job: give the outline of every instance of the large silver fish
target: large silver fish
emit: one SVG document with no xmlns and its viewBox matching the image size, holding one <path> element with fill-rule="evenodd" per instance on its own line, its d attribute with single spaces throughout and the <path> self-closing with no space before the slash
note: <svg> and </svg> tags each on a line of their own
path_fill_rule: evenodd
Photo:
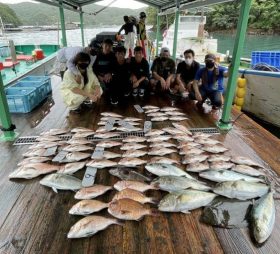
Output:
<svg viewBox="0 0 280 254">
<path fill-rule="evenodd" d="M 150 117 L 166 117 L 168 116 L 164 113 L 160 112 L 155 112 L 151 113 L 148 113 L 147 116 Z"/>
<path fill-rule="evenodd" d="M 122 155 L 120 154 L 108 151 L 104 151 L 103 153 L 103 157 L 101 158 L 108 159 L 120 158 Z"/>
<path fill-rule="evenodd" d="M 267 193 L 254 203 L 252 211 L 252 222 L 253 234 L 255 239 L 258 243 L 262 243 L 266 241 L 268 239 L 272 232 L 274 226 L 275 220 L 275 213 L 276 211 L 272 192 Z"/>
<path fill-rule="evenodd" d="M 171 192 L 182 190 L 190 188 L 192 189 L 199 190 L 207 191 L 211 189 L 211 188 L 203 183 L 193 179 L 189 179 L 185 177 L 166 175 L 168 176 L 163 176 L 159 177 L 154 180 L 153 179 L 152 185 L 161 189 L 162 190 L 166 191 Z"/>
<path fill-rule="evenodd" d="M 180 190 L 182 191 L 172 192 L 166 195 L 160 202 L 158 207 L 160 211 L 169 212 L 178 212 L 189 213 L 190 210 L 192 210 L 208 205 L 217 195 L 213 193 L 195 190 Z"/>
<path fill-rule="evenodd" d="M 60 141 L 58 142 L 45 142 L 36 143 L 32 145 L 27 149 L 31 149 L 29 150 L 34 149 L 43 148 L 45 149 L 53 147 L 60 145 L 62 144 L 60 143 L 59 142 L 63 142 L 65 141 Z"/>
<path fill-rule="evenodd" d="M 198 137 L 200 138 L 195 138 L 195 142 L 199 143 L 203 145 L 207 145 L 211 146 L 215 145 L 219 145 L 222 143 L 218 141 L 213 139 L 208 138 L 204 138 Z"/>
<path fill-rule="evenodd" d="M 181 112 L 175 111 L 167 111 L 166 114 L 172 116 L 186 116 L 186 114 Z"/>
<path fill-rule="evenodd" d="M 251 182 L 243 181 L 245 180 L 241 180 L 237 181 L 230 181 L 224 182 L 217 184 L 213 191 L 218 194 L 229 198 L 235 198 L 241 200 L 253 199 L 254 198 L 260 197 L 266 194 L 269 190 L 269 186 L 266 185 L 262 183 Z"/>
<path fill-rule="evenodd" d="M 174 107 L 169 107 L 167 106 L 162 108 L 161 107 L 161 111 L 165 112 L 178 111 L 181 109 Z"/>
<path fill-rule="evenodd" d="M 146 163 L 148 161 L 137 158 L 124 158 L 122 159 L 117 163 L 121 166 L 130 167 L 134 167 L 142 165 Z"/>
<path fill-rule="evenodd" d="M 71 137 L 74 138 L 85 138 L 91 136 L 92 136 L 96 133 L 93 131 L 84 131 L 82 132 L 77 132 Z"/>
<path fill-rule="evenodd" d="M 153 164 L 149 164 L 145 165 L 145 168 L 151 173 L 158 176 L 165 176 L 169 175 L 178 176 L 184 176 L 190 179 L 195 179 L 187 173 L 181 169 L 175 166 L 170 164 L 158 163 L 151 163 Z"/>
<path fill-rule="evenodd" d="M 207 170 L 209 171 L 204 171 L 199 174 L 200 177 L 216 182 L 233 181 L 243 180 L 247 182 L 262 182 L 265 180 L 255 177 L 253 177 L 229 170 L 219 170 L 221 171 L 213 170 Z"/>
<path fill-rule="evenodd" d="M 193 142 L 194 140 L 192 137 L 187 134 L 177 134 L 173 136 L 173 138 L 180 142 Z"/>
<path fill-rule="evenodd" d="M 107 139 L 119 136 L 119 133 L 108 132 L 106 133 L 97 133 L 93 136 L 96 138 L 105 139 Z"/>
<path fill-rule="evenodd" d="M 118 126 L 116 130 L 123 132 L 131 132 L 142 131 L 143 129 L 136 127 L 133 126 L 133 128 L 119 127 Z"/>
<path fill-rule="evenodd" d="M 116 200 L 125 199 L 127 198 L 138 202 L 142 204 L 148 203 L 152 203 L 153 204 L 157 203 L 157 200 L 154 198 L 145 196 L 143 193 L 134 189 L 124 188 L 126 189 L 124 189 L 120 191 L 115 194 L 112 200 Z"/>
<path fill-rule="evenodd" d="M 103 209 L 108 208 L 109 204 L 96 200 L 82 200 L 76 204 L 69 210 L 69 214 L 76 215 L 88 215 L 99 211 Z"/>
<path fill-rule="evenodd" d="M 74 128 L 70 131 L 74 133 L 81 132 L 85 132 L 94 131 L 92 129 L 81 127 L 78 127 Z"/>
<path fill-rule="evenodd" d="M 145 110 L 154 109 L 159 109 L 159 107 L 152 105 L 148 105 L 141 107 Z"/>
<path fill-rule="evenodd" d="M 145 113 L 148 114 L 154 113 L 159 111 L 159 109 L 148 109 L 150 110 L 146 110 Z"/>
<path fill-rule="evenodd" d="M 120 147 L 121 150 L 134 150 L 139 149 L 146 148 L 146 145 L 144 145 L 137 143 L 127 143 Z"/>
<path fill-rule="evenodd" d="M 74 198 L 77 199 L 92 199 L 101 195 L 108 191 L 114 189 L 110 186 L 106 186 L 97 184 L 95 184 L 91 187 L 83 188 L 78 191 L 75 195 Z"/>
<path fill-rule="evenodd" d="M 92 160 L 85 165 L 91 167 L 96 168 L 101 168 L 112 167 L 117 165 L 117 162 L 111 161 L 106 159 L 103 159 L 99 160 Z"/>
<path fill-rule="evenodd" d="M 80 190 L 78 189 L 82 188 L 82 182 L 81 180 L 77 178 L 66 174 L 61 174 L 56 173 L 45 176 L 40 182 L 40 184 L 50 187 L 57 193 L 57 191 L 58 189 L 63 190 Z"/>
<path fill-rule="evenodd" d="M 91 141 L 85 138 L 73 138 L 69 140 L 68 139 L 67 144 L 72 145 L 86 145 L 91 144 Z"/>
<path fill-rule="evenodd" d="M 163 156 L 168 154 L 175 153 L 176 151 L 176 150 L 168 148 L 163 147 L 161 148 L 155 147 L 151 149 L 148 153 L 148 155 Z"/>
<path fill-rule="evenodd" d="M 69 238 L 77 238 L 88 237 L 93 235 L 100 231 L 105 229 L 109 226 L 113 224 L 122 225 L 117 219 L 107 218 L 100 216 L 88 216 L 80 220 L 73 226 L 71 228 L 67 236 Z"/>
<path fill-rule="evenodd" d="M 133 180 L 137 181 L 146 182 L 144 181 L 150 182 L 152 179 L 146 176 L 141 174 L 142 173 L 137 172 L 132 169 L 126 168 L 112 168 L 114 169 L 110 169 L 109 172 L 110 174 L 119 178 L 123 180 Z"/>
<path fill-rule="evenodd" d="M 45 136 L 40 136 L 37 138 L 36 139 L 37 141 L 44 142 L 56 142 L 61 141 L 61 138 L 56 136 L 51 136 L 47 135 Z"/>
<path fill-rule="evenodd" d="M 124 121 L 131 122 L 138 122 L 143 120 L 143 119 L 132 117 L 126 117 L 125 116 Z"/>
<path fill-rule="evenodd" d="M 124 153 L 123 153 L 122 157 L 130 158 L 134 158 L 141 157 L 147 154 L 147 151 L 139 150 L 128 150 Z"/>
</svg>

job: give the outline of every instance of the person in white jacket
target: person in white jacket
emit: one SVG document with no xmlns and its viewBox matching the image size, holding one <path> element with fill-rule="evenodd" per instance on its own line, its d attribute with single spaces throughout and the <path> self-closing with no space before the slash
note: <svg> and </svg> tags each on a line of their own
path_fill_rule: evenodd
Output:
<svg viewBox="0 0 280 254">
<path fill-rule="evenodd" d="M 90 55 L 83 52 L 79 52 L 76 56 L 73 61 L 73 63 L 76 67 L 81 77 L 81 83 L 77 82 L 75 75 L 69 69 L 65 72 L 61 88 L 61 92 L 64 102 L 68 108 L 72 111 L 76 113 L 80 112 L 83 104 L 90 102 L 92 103 L 97 101 L 101 97 L 102 93 L 102 89 L 98 80 L 96 76 L 93 72 L 92 68 Z"/>
</svg>

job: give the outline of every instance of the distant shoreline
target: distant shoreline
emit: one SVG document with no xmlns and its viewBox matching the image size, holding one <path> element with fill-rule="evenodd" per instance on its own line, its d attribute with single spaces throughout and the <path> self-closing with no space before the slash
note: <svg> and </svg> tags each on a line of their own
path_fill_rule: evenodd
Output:
<svg viewBox="0 0 280 254">
<path fill-rule="evenodd" d="M 247 30 L 247 35 L 270 35 L 268 36 L 276 35 L 280 35 L 280 29 L 279 31 L 275 30 L 274 31 L 270 30 L 266 31 L 268 30 L 258 29 L 253 29 L 251 28 Z M 236 29 L 226 30 L 222 30 L 208 29 L 207 31 L 210 33 L 228 34 L 234 34 L 236 33 Z"/>
</svg>

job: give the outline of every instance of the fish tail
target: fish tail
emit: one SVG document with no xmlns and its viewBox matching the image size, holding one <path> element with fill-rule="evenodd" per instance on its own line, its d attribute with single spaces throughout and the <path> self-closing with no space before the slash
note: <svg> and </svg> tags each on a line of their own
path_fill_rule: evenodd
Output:
<svg viewBox="0 0 280 254">
<path fill-rule="evenodd" d="M 160 200 L 157 198 L 151 197 L 150 199 L 149 197 L 149 202 L 153 204 L 158 204 Z"/>
<path fill-rule="evenodd" d="M 160 211 L 154 208 L 152 208 L 148 210 L 148 212 L 149 210 L 148 215 L 155 216 L 155 217 L 160 216 Z"/>
</svg>

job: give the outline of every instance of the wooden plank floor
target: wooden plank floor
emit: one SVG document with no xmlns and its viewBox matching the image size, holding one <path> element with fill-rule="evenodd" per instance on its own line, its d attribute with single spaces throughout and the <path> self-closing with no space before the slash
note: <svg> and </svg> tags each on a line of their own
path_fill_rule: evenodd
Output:
<svg viewBox="0 0 280 254">
<path fill-rule="evenodd" d="M 21 154 L 27 150 L 27 146 L 16 146 L 6 143 L 0 146 L 0 215 L 0 253 L 6 254 L 11 253 L 46 253 L 51 254 L 72 253 L 76 254 L 89 253 L 210 253 L 280 253 L 280 244 L 278 237 L 280 230 L 279 221 L 279 201 L 276 201 L 277 209 L 275 228 L 271 237 L 262 247 L 256 247 L 252 242 L 248 229 L 220 229 L 211 227 L 199 222 L 201 211 L 200 209 L 193 211 L 190 215 L 162 213 L 159 217 L 146 217 L 140 222 L 126 221 L 124 227 L 114 225 L 90 238 L 70 240 L 66 236 L 71 226 L 82 217 L 69 215 L 68 212 L 72 205 L 76 203 L 73 192 L 61 191 L 57 194 L 39 184 L 39 178 L 31 180 L 9 181 L 8 175 L 22 158 Z M 112 111 L 126 115 L 145 118 L 135 111 L 132 104 L 172 105 L 172 101 L 167 99 L 151 97 L 145 100 L 133 99 L 127 104 L 116 108 L 101 102 L 92 109 L 80 115 L 69 115 L 61 100 L 59 93 L 59 78 L 53 76 L 53 106 L 49 107 L 50 101 L 29 115 L 14 115 L 13 120 L 22 136 L 36 135 L 51 128 L 69 127 L 71 128 L 81 126 L 95 129 L 102 111 Z M 275 182 L 276 190 L 280 186 L 278 177 L 275 172 L 280 173 L 280 141 L 243 114 L 236 121 L 231 131 L 218 137 L 231 151 L 231 155 L 245 155 L 255 160 L 269 168 L 267 172 L 271 180 Z M 195 110 L 192 102 L 181 102 L 174 104 L 185 111 L 191 119 L 185 122 L 187 127 L 215 127 L 215 122 L 211 116 L 203 114 Z M 98 170 L 96 183 L 112 185 L 118 180 L 105 170 Z M 108 202 L 114 196 L 114 190 L 97 199 Z M 158 191 L 150 191 L 146 194 L 160 199 L 163 194 Z M 233 112 L 233 120 L 239 116 L 239 112 Z M 98 214 L 108 216 L 107 212 L 103 211 Z M 76 176 L 82 178 L 83 172 L 79 172 Z M 163 125 L 155 124 L 159 128 Z M 169 126 L 168 122 L 163 126 Z"/>
</svg>

